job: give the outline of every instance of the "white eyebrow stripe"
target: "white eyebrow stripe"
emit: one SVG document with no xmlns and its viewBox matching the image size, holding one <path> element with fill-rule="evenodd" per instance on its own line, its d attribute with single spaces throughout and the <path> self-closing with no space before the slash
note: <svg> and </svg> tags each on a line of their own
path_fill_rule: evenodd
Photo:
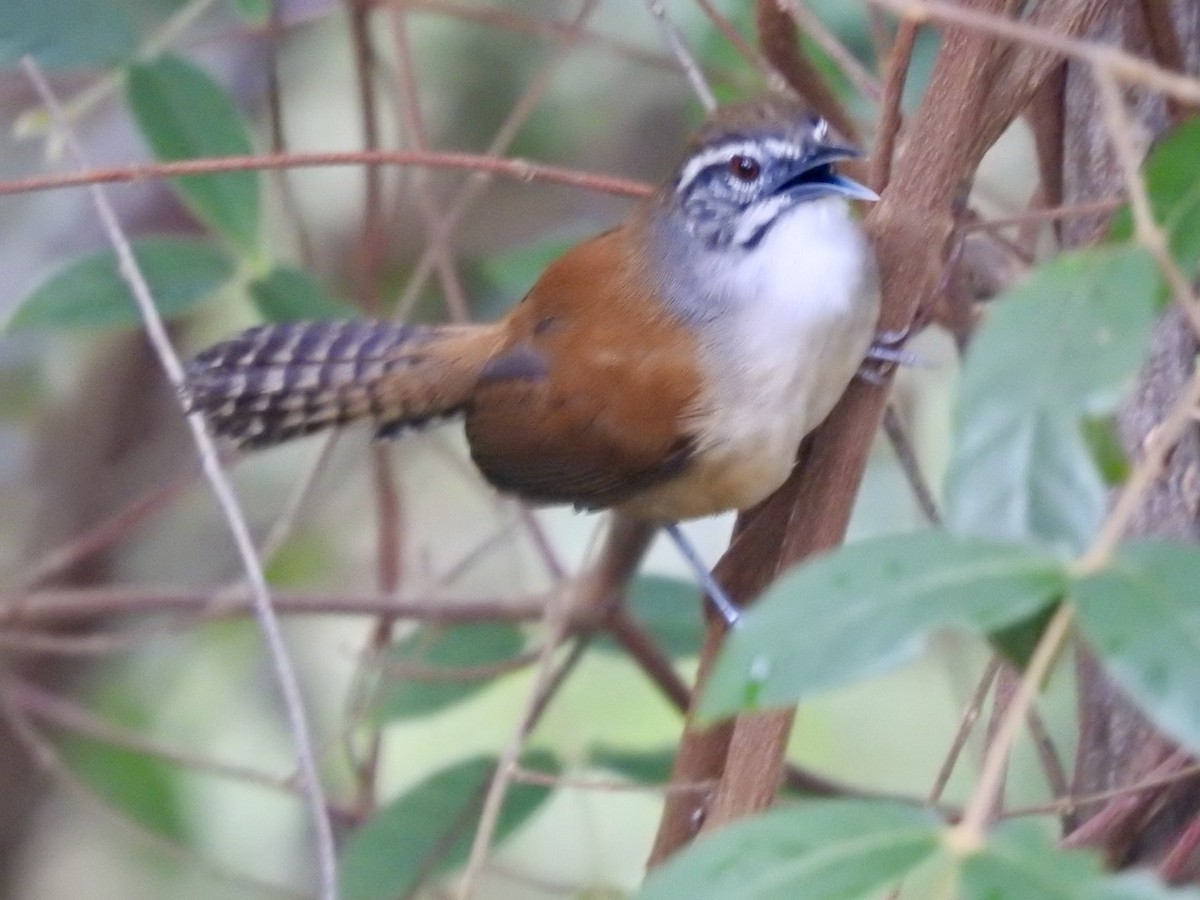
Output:
<svg viewBox="0 0 1200 900">
<path fill-rule="evenodd" d="M 730 140 L 702 151 L 690 159 L 680 175 L 678 190 L 683 191 L 701 171 L 713 165 L 726 162 L 736 155 L 745 155 L 755 157 L 765 154 L 774 158 L 799 158 L 802 154 L 802 148 L 793 142 L 784 139 L 768 137 L 756 140 Z"/>
</svg>

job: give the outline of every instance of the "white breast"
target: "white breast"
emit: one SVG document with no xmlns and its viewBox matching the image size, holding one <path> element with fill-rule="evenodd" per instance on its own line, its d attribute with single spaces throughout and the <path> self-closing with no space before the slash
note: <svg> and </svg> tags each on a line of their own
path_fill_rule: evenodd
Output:
<svg viewBox="0 0 1200 900">
<path fill-rule="evenodd" d="M 649 508 L 671 509 L 676 517 L 699 516 L 730 509 L 744 509 L 764 499 L 789 476 L 801 438 L 825 418 L 859 367 L 872 339 L 878 314 L 878 297 L 869 247 L 843 200 L 831 198 L 803 204 L 775 223 L 757 247 L 749 251 L 729 251 L 702 276 L 704 284 L 722 297 L 723 316 L 708 327 L 705 344 L 707 389 L 691 431 L 701 439 L 685 476 L 643 499 Z"/>
</svg>

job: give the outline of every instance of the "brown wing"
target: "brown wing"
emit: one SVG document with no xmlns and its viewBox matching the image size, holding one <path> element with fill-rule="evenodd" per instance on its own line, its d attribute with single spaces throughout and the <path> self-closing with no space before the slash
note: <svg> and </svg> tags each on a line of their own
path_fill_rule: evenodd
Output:
<svg viewBox="0 0 1200 900">
<path fill-rule="evenodd" d="M 701 379 L 696 368 L 697 348 L 692 334 L 646 297 L 642 274 L 637 268 L 615 265 L 613 253 L 626 258 L 626 232 L 616 229 L 575 248 L 550 267 L 508 321 L 508 342 L 485 368 L 466 417 L 467 434 L 475 462 L 494 485 L 537 502 L 569 503 L 588 508 L 607 507 L 684 471 L 695 444 L 688 425 L 695 413 Z"/>
</svg>

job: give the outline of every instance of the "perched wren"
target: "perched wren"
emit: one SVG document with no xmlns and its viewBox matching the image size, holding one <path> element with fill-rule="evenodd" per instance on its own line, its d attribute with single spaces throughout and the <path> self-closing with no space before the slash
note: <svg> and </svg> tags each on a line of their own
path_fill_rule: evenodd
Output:
<svg viewBox="0 0 1200 900">
<path fill-rule="evenodd" d="M 394 324 L 368 321 L 316 322 L 259 326 L 201 352 L 189 365 L 186 384 L 192 410 L 204 412 L 215 431 L 248 448 L 267 445 L 358 419 L 371 419 L 380 438 L 435 417 L 462 413 L 473 460 L 492 485 L 536 503 L 575 505 L 664 524 L 680 542 L 676 521 L 753 506 L 789 477 L 801 439 L 826 417 L 869 352 L 878 316 L 879 296 L 874 258 L 846 200 L 878 200 L 872 191 L 836 171 L 837 162 L 860 155 L 832 138 L 826 121 L 793 101 L 773 99 L 723 108 L 702 126 L 670 182 L 635 207 L 623 224 L 576 245 L 548 267 L 523 300 L 497 323 L 461 325 Z M 731 624 L 738 614 L 685 546 L 711 596 Z"/>
</svg>

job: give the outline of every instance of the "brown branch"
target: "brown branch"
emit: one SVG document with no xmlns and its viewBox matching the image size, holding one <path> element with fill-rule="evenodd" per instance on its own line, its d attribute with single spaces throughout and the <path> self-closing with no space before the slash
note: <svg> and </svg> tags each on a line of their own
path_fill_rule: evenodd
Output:
<svg viewBox="0 0 1200 900">
<path fill-rule="evenodd" d="M 932 20 L 964 27 L 979 32 L 1051 51 L 1059 56 L 1079 59 L 1105 69 L 1114 77 L 1129 82 L 1136 82 L 1188 103 L 1200 103 L 1200 80 L 1170 72 L 1135 55 L 1111 46 L 1081 40 L 1076 37 L 1084 31 L 1065 27 L 1057 31 L 1049 31 L 1038 25 L 1019 22 L 996 15 L 990 15 L 978 8 L 961 6 L 941 0 L 868 0 L 873 4 L 889 9 L 917 22 Z M 1103 8 L 1103 2 L 1087 3 L 1091 9 L 1082 10 L 1079 0 L 1068 3 L 1049 5 L 1051 15 L 1072 16 L 1083 10 L 1088 21 L 1093 21 Z"/>
<path fill-rule="evenodd" d="M 1172 20 L 1171 6 L 1161 0 L 1139 0 L 1139 6 L 1141 10 L 1151 51 L 1158 65 L 1167 70 L 1179 73 L 1187 73 L 1183 50 Z M 1173 122 L 1178 124 L 1196 111 L 1197 104 L 1187 104 L 1174 97 L 1167 97 L 1166 101 L 1168 112 Z"/>
<path fill-rule="evenodd" d="M 187 489 L 199 480 L 201 474 L 198 468 L 176 476 L 164 484 L 146 492 L 100 522 L 44 555 L 15 578 L 5 590 L 3 602 L 8 603 L 31 591 L 91 556 L 107 548 L 158 512 L 166 508 Z"/>
<path fill-rule="evenodd" d="M 873 101 L 879 101 L 883 94 L 883 88 L 875 77 L 802 0 L 774 0 L 777 6 L 793 18 L 802 31 L 807 34 L 838 67 L 847 79 L 863 97 Z"/>
<path fill-rule="evenodd" d="M 550 89 L 554 75 L 576 45 L 580 29 L 591 7 L 586 3 L 561 32 L 556 32 L 556 42 L 550 57 L 532 79 L 487 146 L 488 155 L 494 157 L 506 152 L 525 123 L 534 112 Z M 446 213 L 438 219 L 447 239 L 476 198 L 491 180 L 481 172 L 461 186 L 458 192 L 446 205 Z M 432 256 L 428 248 L 416 264 L 395 308 L 395 318 L 401 319 L 407 316 L 416 302 L 432 269 Z M 644 193 L 649 194 L 653 189 L 647 186 Z"/>
<path fill-rule="evenodd" d="M 442 288 L 443 300 L 452 320 L 462 322 L 469 320 L 470 313 L 465 290 L 458 275 L 450 240 L 451 230 L 444 227 L 441 210 L 422 172 L 416 172 L 411 180 L 413 191 L 424 222 L 429 233 L 429 252 L 432 256 Z M 422 113 L 408 25 L 408 10 L 402 6 L 389 6 L 389 15 L 397 60 L 397 96 L 398 116 L 407 144 L 418 151 L 427 151 L 429 147 Z"/>
<path fill-rule="evenodd" d="M 389 229 L 385 220 L 382 171 L 376 163 L 363 166 L 364 196 L 361 227 L 353 267 L 356 299 L 368 316 L 377 316 L 381 302 L 379 279 Z M 370 30 L 372 5 L 370 0 L 344 0 L 348 15 L 360 120 L 362 147 L 367 153 L 380 150 L 380 136 L 375 86 L 376 55 Z"/>
<path fill-rule="evenodd" d="M 963 185 L 969 184 L 981 157 L 1031 97 L 1054 63 L 1050 56 L 1032 58 L 1009 94 L 998 98 L 991 89 L 1007 49 L 991 36 L 960 28 L 948 28 L 923 103 L 910 122 L 905 148 L 897 159 L 887 191 L 865 221 L 878 256 L 884 290 L 881 326 L 888 330 L 905 325 L 939 285 Z M 886 392 L 854 382 L 828 419 L 810 436 L 791 479 L 759 508 L 740 516 L 738 535 L 719 568 L 718 576 L 736 601 L 747 602 L 783 567 L 841 542 L 873 437 L 882 416 Z M 651 862 L 657 863 L 691 839 L 698 821 L 709 829 L 762 808 L 771 798 L 782 772 L 784 740 L 791 726 L 791 711 L 752 715 L 703 730 L 689 725 L 672 777 L 693 783 L 719 777 L 715 799 L 669 796 Z M 1095 9 L 1088 0 L 1055 4 L 1066 20 L 1062 31 L 1072 35 L 1088 26 Z M 701 682 L 709 670 L 720 637 L 713 629 L 701 659 Z M 973 6 L 972 12 L 1006 9 L 1004 0 L 986 0 Z"/>
<path fill-rule="evenodd" d="M 859 142 L 859 130 L 855 122 L 831 88 L 820 71 L 807 56 L 801 45 L 795 20 L 783 10 L 775 0 L 757 0 L 755 8 L 758 37 L 765 56 L 793 90 L 831 123 L 838 132 L 851 141 Z"/>
<path fill-rule="evenodd" d="M 282 154 L 288 152 L 283 110 L 283 94 L 279 76 L 278 51 L 279 40 L 282 33 L 282 2 L 270 2 L 270 15 L 265 36 L 265 65 L 267 85 L 267 108 L 271 153 Z M 311 235 L 301 213 L 294 185 L 284 170 L 276 170 L 275 179 L 285 220 L 290 224 L 298 245 L 300 260 L 306 268 L 311 268 L 316 258 Z"/>
<path fill-rule="evenodd" d="M 84 170 L 67 174 L 38 176 L 0 181 L 0 196 L 109 183 L 128 183 L 181 176 L 239 171 L 370 165 L 422 166 L 464 170 L 501 176 L 524 182 L 534 181 L 567 185 L 634 198 L 647 197 L 653 190 L 652 186 L 619 177 L 586 173 L 570 168 L 536 163 L 521 159 L 463 153 L 378 150 L 270 154 L 222 157 Z"/>
<path fill-rule="evenodd" d="M 936 803 L 940 800 L 982 711 L 983 705 L 999 670 L 1000 662 L 994 657 L 989 662 L 980 678 L 962 715 L 954 737 L 936 777 L 928 798 L 930 803 Z"/>
<path fill-rule="evenodd" d="M 20 597 L 0 597 L 0 628 L 38 628 L 90 621 L 102 616 L 182 613 L 202 615 L 208 618 L 243 617 L 251 612 L 249 597 L 244 593 L 225 596 L 220 589 L 189 590 L 172 587 L 136 587 L 77 590 L 43 590 Z M 507 621 L 530 621 L 542 616 L 546 597 L 464 601 L 443 596 L 423 598 L 400 598 L 383 594 L 297 592 L 281 591 L 272 593 L 277 611 L 291 615 L 358 615 L 409 618 L 431 623 L 457 624 L 490 620 Z M 592 623 L 594 613 L 582 610 L 577 614 L 582 623 Z"/>
<path fill-rule="evenodd" d="M 900 26 L 888 57 L 887 74 L 881 106 L 881 114 L 876 148 L 871 160 L 871 184 L 881 194 L 889 182 L 898 138 L 902 123 L 901 107 L 903 94 L 919 28 L 915 22 L 903 21 Z"/>
<path fill-rule="evenodd" d="M 1125 202 L 1120 199 L 1110 199 L 1027 210 L 1015 215 L 990 219 L 974 218 L 963 224 L 962 228 L 966 231 L 992 231 L 1012 227 L 1023 227 L 1028 225 L 1062 221 L 1067 219 L 1089 217 L 1098 214 L 1116 212 Z"/>
</svg>

